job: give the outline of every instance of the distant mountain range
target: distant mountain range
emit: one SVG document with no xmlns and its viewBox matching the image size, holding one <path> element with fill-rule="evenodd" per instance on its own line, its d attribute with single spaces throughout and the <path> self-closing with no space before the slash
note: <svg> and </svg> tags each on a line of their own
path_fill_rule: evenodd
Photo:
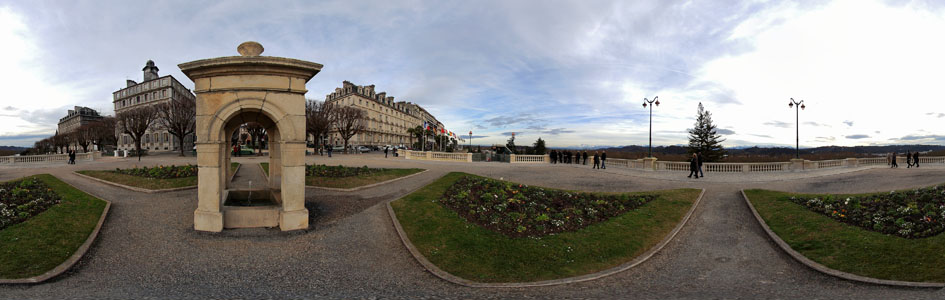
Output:
<svg viewBox="0 0 945 300">
<path fill-rule="evenodd" d="M 892 152 L 920 151 L 920 152 L 945 150 L 945 146 L 941 145 L 887 145 L 883 146 L 827 146 L 812 148 L 801 148 L 799 153 L 804 154 L 831 153 L 882 154 Z M 755 155 L 789 155 L 795 153 L 795 148 L 781 147 L 756 147 L 732 148 L 725 148 L 730 155 L 746 154 Z M 653 147 L 653 152 L 667 154 L 687 154 L 687 146 L 675 145 L 672 146 L 663 146 Z M 632 146 L 610 147 L 601 147 L 595 148 L 599 150 L 626 152 L 648 152 L 647 146 L 630 145 Z"/>
<path fill-rule="evenodd" d="M 0 150 L 17 151 L 22 151 L 28 149 L 27 147 L 9 146 L 0 146 Z"/>
</svg>

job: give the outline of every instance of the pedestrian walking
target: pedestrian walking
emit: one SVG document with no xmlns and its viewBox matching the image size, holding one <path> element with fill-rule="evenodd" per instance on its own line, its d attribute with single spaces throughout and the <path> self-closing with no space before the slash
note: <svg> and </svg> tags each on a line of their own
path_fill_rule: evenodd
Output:
<svg viewBox="0 0 945 300">
<path fill-rule="evenodd" d="M 897 154 L 896 152 L 892 152 L 891 157 L 891 168 L 898 168 L 897 159 Z"/>
<path fill-rule="evenodd" d="M 696 153 L 698 161 L 698 164 L 699 176 L 704 177 L 703 171 L 702 168 L 703 162 L 703 158 L 700 153 Z"/>
<path fill-rule="evenodd" d="M 326 148 L 329 159 L 330 158 L 332 157 L 333 147 L 331 145 L 327 145 L 325 146 Z"/>
<path fill-rule="evenodd" d="M 389 151 L 388 147 L 384 147 L 384 150 L 385 158 L 388 158 L 388 151 Z"/>
<path fill-rule="evenodd" d="M 68 158 L 68 163 L 66 164 L 75 164 L 75 152 L 74 150 L 70 150 L 67 152 Z"/>
<path fill-rule="evenodd" d="M 583 165 L 586 165 L 587 164 L 588 154 L 586 150 L 585 151 L 584 150 L 582 154 L 583 160 Z"/>
<path fill-rule="evenodd" d="M 698 168 L 699 160 L 697 154 L 693 153 L 693 154 L 690 160 L 690 173 L 688 177 L 687 175 L 687 178 L 692 178 L 693 174 L 697 180 L 699 177 Z"/>
<path fill-rule="evenodd" d="M 920 167 L 919 166 L 919 152 L 917 151 L 913 153 L 913 163 L 916 168 Z"/>
<path fill-rule="evenodd" d="M 913 163 L 912 162 L 912 156 L 911 152 L 908 152 L 908 150 L 906 156 L 905 154 L 907 161 L 907 168 L 911 168 Z"/>
<path fill-rule="evenodd" d="M 600 169 L 600 158 L 598 152 L 595 151 L 594 155 L 593 156 L 593 165 L 592 169 Z"/>
<path fill-rule="evenodd" d="M 601 169 L 606 169 L 606 164 L 605 166 L 606 158 L 606 151 L 602 151 L 601 158 Z"/>
<path fill-rule="evenodd" d="M 556 164 L 557 154 L 555 150 L 551 150 L 549 154 L 551 164 Z"/>
</svg>

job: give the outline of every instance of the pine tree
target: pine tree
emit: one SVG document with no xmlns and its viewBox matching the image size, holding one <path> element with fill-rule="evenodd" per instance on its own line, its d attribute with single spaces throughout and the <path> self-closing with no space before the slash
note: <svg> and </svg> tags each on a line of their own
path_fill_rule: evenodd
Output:
<svg viewBox="0 0 945 300">
<path fill-rule="evenodd" d="M 511 151 L 512 151 L 513 154 L 516 153 L 516 146 L 514 142 L 515 138 L 515 136 L 513 135 L 508 139 L 506 147 Z"/>
<path fill-rule="evenodd" d="M 541 155 L 545 155 L 546 151 L 545 141 L 539 137 L 533 145 L 534 149 L 534 154 Z"/>
<path fill-rule="evenodd" d="M 698 153 L 702 156 L 703 161 L 708 162 L 719 161 L 724 157 L 725 151 L 721 144 L 724 140 L 717 132 L 717 128 L 713 123 L 710 112 L 705 110 L 700 101 L 698 108 L 698 113 L 696 122 L 694 128 L 689 129 L 689 143 L 688 150 L 689 154 Z"/>
</svg>

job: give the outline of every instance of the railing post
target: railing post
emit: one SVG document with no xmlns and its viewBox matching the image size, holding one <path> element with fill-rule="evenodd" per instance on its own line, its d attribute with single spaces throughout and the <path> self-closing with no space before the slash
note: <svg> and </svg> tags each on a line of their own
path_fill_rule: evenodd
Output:
<svg viewBox="0 0 945 300">
<path fill-rule="evenodd" d="M 805 161 L 802 159 L 791 159 L 790 161 L 791 167 L 791 171 L 795 171 L 795 172 L 803 170 Z"/>
<path fill-rule="evenodd" d="M 856 158 L 845 158 L 843 162 L 843 167 L 853 168 L 858 166 L 858 162 Z"/>
<path fill-rule="evenodd" d="M 643 160 L 644 164 L 643 169 L 647 171 L 653 171 L 657 170 L 657 158 L 653 157 L 645 157 L 647 158 L 643 158 Z"/>
<path fill-rule="evenodd" d="M 466 161 L 469 162 L 473 162 L 472 157 L 472 153 L 466 153 Z"/>
<path fill-rule="evenodd" d="M 516 155 L 514 154 L 510 154 L 510 163 L 516 163 Z"/>
</svg>

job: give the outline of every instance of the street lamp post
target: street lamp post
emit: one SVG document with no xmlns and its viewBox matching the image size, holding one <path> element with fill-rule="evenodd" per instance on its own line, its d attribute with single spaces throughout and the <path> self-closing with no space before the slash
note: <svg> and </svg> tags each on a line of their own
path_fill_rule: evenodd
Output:
<svg viewBox="0 0 945 300">
<path fill-rule="evenodd" d="M 656 96 L 653 100 L 649 100 L 645 97 L 644 100 L 643 107 L 645 108 L 649 105 L 650 110 L 649 115 L 649 121 L 650 125 L 649 132 L 649 148 L 648 153 L 649 151 L 648 157 L 652 157 L 652 114 L 653 106 L 657 106 L 661 103 L 658 100 L 658 96 Z"/>
<path fill-rule="evenodd" d="M 469 131 L 470 138 L 469 141 L 468 146 L 470 153 L 471 151 L 471 146 L 472 136 L 473 132 L 471 131 Z"/>
<path fill-rule="evenodd" d="M 806 105 L 804 104 L 804 100 L 796 101 L 792 98 L 790 98 L 789 107 L 796 109 L 796 159 L 799 159 L 799 110 L 802 110 L 806 108 Z"/>
</svg>

